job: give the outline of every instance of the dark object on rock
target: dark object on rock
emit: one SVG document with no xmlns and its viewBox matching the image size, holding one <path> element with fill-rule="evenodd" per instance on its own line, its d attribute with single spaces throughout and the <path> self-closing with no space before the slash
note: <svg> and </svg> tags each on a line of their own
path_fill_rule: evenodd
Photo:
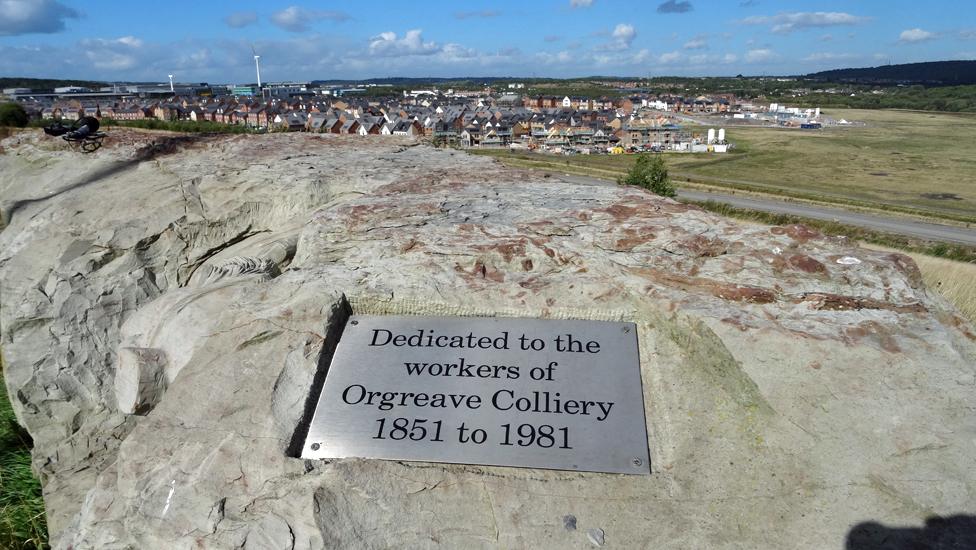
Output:
<svg viewBox="0 0 976 550">
<path fill-rule="evenodd" d="M 51 125 L 44 128 L 44 132 L 48 135 L 55 136 L 60 136 L 65 134 L 72 130 L 68 127 L 64 126 L 59 120 Z"/>
<path fill-rule="evenodd" d="M 98 120 L 94 117 L 87 116 L 78 120 L 74 130 L 66 134 L 65 139 L 70 140 L 81 140 L 86 138 L 91 135 L 96 134 L 100 124 Z"/>
<path fill-rule="evenodd" d="M 94 151 L 101 147 L 102 141 L 107 135 L 103 132 L 99 132 L 100 123 L 97 118 L 89 116 L 79 118 L 70 128 L 64 125 L 61 120 L 57 120 L 52 124 L 44 128 L 44 132 L 48 135 L 55 136 L 60 136 L 66 141 L 73 143 L 80 143 L 81 150 L 85 153 L 89 153 Z"/>
<path fill-rule="evenodd" d="M 913 550 L 917 549 L 936 550 L 967 549 L 976 548 L 976 516 L 963 514 L 944 517 L 934 516 L 926 519 L 922 527 L 889 527 L 877 522 L 863 522 L 852 528 L 847 537 L 845 549 L 850 550 Z"/>
</svg>

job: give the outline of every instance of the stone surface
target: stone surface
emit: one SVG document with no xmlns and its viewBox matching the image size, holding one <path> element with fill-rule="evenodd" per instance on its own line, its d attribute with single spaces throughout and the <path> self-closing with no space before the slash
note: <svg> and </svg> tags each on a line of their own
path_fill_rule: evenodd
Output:
<svg viewBox="0 0 976 550">
<path fill-rule="evenodd" d="M 802 227 L 741 226 L 696 209 L 631 188 L 580 185 L 505 168 L 485 158 L 426 148 L 402 139 L 298 135 L 183 137 L 120 131 L 97 153 L 82 156 L 28 131 L 0 142 L 0 212 L 7 226 L 0 235 L 0 318 L 6 382 L 19 419 L 35 438 L 34 465 L 43 479 L 50 527 L 58 548 L 593 547 L 595 531 L 606 547 L 837 548 L 860 522 L 919 527 L 928 516 L 976 512 L 976 334 L 944 301 L 924 288 L 915 265 L 905 256 L 866 250 Z M 307 397 L 348 313 L 486 315 L 625 320 L 638 323 L 652 475 L 648 477 L 370 460 L 306 461 L 294 458 L 307 408 Z"/>
</svg>

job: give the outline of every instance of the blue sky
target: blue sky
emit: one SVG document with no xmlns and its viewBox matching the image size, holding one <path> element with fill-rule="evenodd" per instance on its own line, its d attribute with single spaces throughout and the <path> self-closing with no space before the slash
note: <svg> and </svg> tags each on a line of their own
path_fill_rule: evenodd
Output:
<svg viewBox="0 0 976 550">
<path fill-rule="evenodd" d="M 151 4 L 100 0 L 0 0 L 0 76 L 20 76 L 162 81 L 172 72 L 178 81 L 254 82 L 252 45 L 261 56 L 263 81 L 400 76 L 466 76 L 567 77 L 591 75 L 724 75 L 799 74 L 832 68 L 953 59 L 976 59 L 976 9 L 966 1 L 869 0 L 865 1 L 715 0 L 571 0 L 432 2 L 377 1 L 335 2 L 238 0 L 233 3 L 173 0 Z"/>
</svg>

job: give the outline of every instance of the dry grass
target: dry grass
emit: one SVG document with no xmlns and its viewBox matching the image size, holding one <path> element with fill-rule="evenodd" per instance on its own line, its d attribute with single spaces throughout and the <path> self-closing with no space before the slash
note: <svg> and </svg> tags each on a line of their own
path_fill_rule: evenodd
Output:
<svg viewBox="0 0 976 550">
<path fill-rule="evenodd" d="M 787 194 L 812 194 L 840 202 L 846 200 L 888 206 L 914 208 L 940 214 L 971 216 L 976 214 L 976 197 L 972 185 L 976 155 L 967 137 L 976 132 L 976 116 L 941 113 L 831 109 L 825 112 L 832 117 L 864 122 L 863 126 L 827 128 L 821 131 L 810 131 L 769 128 L 728 128 L 729 140 L 737 142 L 743 153 L 710 159 L 708 155 L 685 155 L 674 158 L 673 170 L 704 176 L 744 180 Z M 956 198 L 933 198 L 946 193 Z"/>
<path fill-rule="evenodd" d="M 908 212 L 946 219 L 976 222 L 976 189 L 973 184 L 973 175 L 976 171 L 976 151 L 970 138 L 976 134 L 976 115 L 943 113 L 830 109 L 826 114 L 837 119 L 844 118 L 865 123 L 859 126 L 833 127 L 818 131 L 759 127 L 728 126 L 728 139 L 737 144 L 736 152 L 728 154 L 665 154 L 668 169 L 679 185 L 683 179 L 725 187 L 794 197 L 836 204 Z M 554 170 L 582 170 L 598 177 L 613 178 L 626 172 L 634 161 L 634 156 L 581 155 L 568 157 L 486 149 L 471 152 L 495 156 L 515 165 Z M 706 132 L 708 127 L 721 127 L 727 122 L 717 118 L 710 126 L 685 125 L 689 131 Z"/>
<path fill-rule="evenodd" d="M 976 265 L 937 258 L 916 254 L 910 254 L 916 261 L 928 287 L 937 291 L 959 309 L 961 313 L 976 324 L 976 284 L 972 284 L 976 277 Z"/>
</svg>

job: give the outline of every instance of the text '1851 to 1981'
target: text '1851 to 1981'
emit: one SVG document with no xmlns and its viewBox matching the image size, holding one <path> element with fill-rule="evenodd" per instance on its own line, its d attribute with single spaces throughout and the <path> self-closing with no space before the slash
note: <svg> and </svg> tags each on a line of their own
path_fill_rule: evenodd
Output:
<svg viewBox="0 0 976 550">
<path fill-rule="evenodd" d="M 589 321 L 497 318 L 352 316 L 347 324 L 331 362 L 302 452 L 302 458 L 335 458 L 356 457 L 557 469 L 636 474 L 650 473 L 636 330 L 632 323 Z"/>
</svg>

